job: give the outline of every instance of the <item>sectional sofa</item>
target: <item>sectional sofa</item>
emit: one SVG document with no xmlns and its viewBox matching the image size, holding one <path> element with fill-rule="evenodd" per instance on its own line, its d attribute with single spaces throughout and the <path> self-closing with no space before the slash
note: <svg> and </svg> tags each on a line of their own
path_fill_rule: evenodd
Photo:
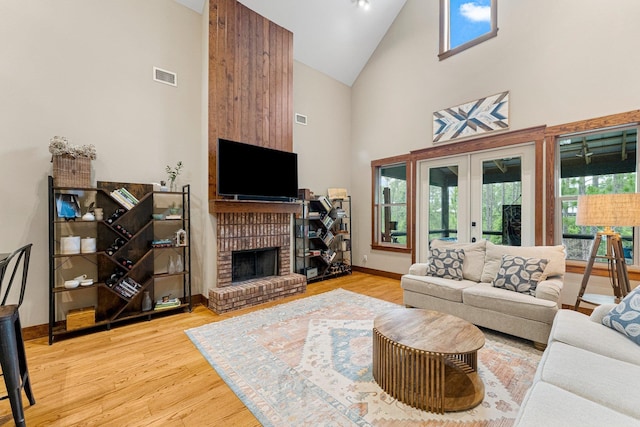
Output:
<svg viewBox="0 0 640 427">
<path fill-rule="evenodd" d="M 548 246 L 520 247 L 497 245 L 485 240 L 474 243 L 462 243 L 433 240 L 430 247 L 430 263 L 417 263 L 412 265 L 408 273 L 402 276 L 403 301 L 406 306 L 434 310 L 454 315 L 477 325 L 531 340 L 541 349 L 546 345 L 554 318 L 561 304 L 560 300 L 565 270 L 565 246 Z M 537 272 L 532 273 L 537 281 L 534 287 L 519 289 L 494 286 L 499 273 L 506 273 L 507 283 L 515 278 L 509 274 L 513 267 L 503 268 L 507 258 L 511 261 L 539 261 L 534 267 L 540 267 Z M 451 256 L 461 256 L 456 277 L 456 268 L 446 264 L 451 260 L 445 259 L 440 269 L 433 266 L 439 262 L 434 252 Z"/>
<path fill-rule="evenodd" d="M 532 387 L 528 391 L 521 406 L 515 425 L 519 427 L 566 427 L 570 426 L 593 427 L 611 426 L 624 427 L 640 426 L 640 400 L 638 389 L 640 382 L 640 345 L 618 331 L 602 324 L 602 319 L 615 305 L 599 305 L 590 316 L 571 310 L 559 310 L 554 321 L 548 344 L 537 370 Z M 636 313 L 640 311 L 640 292 L 636 293 Z"/>
</svg>

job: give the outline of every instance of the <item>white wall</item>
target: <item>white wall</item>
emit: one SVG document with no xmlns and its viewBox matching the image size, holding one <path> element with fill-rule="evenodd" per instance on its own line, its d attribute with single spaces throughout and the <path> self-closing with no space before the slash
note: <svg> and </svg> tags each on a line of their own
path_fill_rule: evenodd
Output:
<svg viewBox="0 0 640 427">
<path fill-rule="evenodd" d="M 98 158 L 93 162 L 94 180 L 132 182 L 156 182 L 165 178 L 165 166 L 182 160 L 185 166 L 178 183 L 192 183 L 192 235 L 194 242 L 194 293 L 202 293 L 203 235 L 201 231 L 207 218 L 206 157 L 203 163 L 202 97 L 207 95 L 203 90 L 202 16 L 171 0 L 58 0 L 54 2 L 43 0 L 3 0 L 0 5 L 0 133 L 0 197 L 5 207 L 0 214 L 0 252 L 7 252 L 27 242 L 34 242 L 26 300 L 21 309 L 22 326 L 46 324 L 48 320 L 48 258 L 47 175 L 51 174 L 51 156 L 48 151 L 49 139 L 55 135 L 67 136 L 73 144 L 95 144 Z M 152 66 L 177 72 L 178 88 L 152 82 Z"/>
<path fill-rule="evenodd" d="M 293 124 L 293 150 L 298 153 L 299 169 L 299 188 L 309 188 L 317 195 L 326 195 L 328 188 L 338 187 L 350 190 L 351 172 L 351 100 L 351 88 L 299 62 L 294 62 L 294 112 L 307 116 L 307 125 Z"/>
<path fill-rule="evenodd" d="M 432 115 L 434 111 L 504 91 L 510 91 L 510 118 L 512 131 L 542 124 L 554 125 L 634 110 L 639 107 L 640 91 L 637 78 L 640 56 L 635 54 L 640 33 L 637 18 L 640 14 L 640 1 L 620 0 L 614 4 L 595 0 L 569 0 L 560 2 L 552 0 L 498 1 L 498 36 L 477 46 L 443 61 L 438 61 L 439 5 L 437 1 L 408 0 L 401 12 L 352 88 L 352 193 L 362 195 L 354 204 L 354 220 L 362 231 L 371 229 L 370 160 L 407 153 L 412 150 L 430 147 L 432 136 Z M 411 256 L 370 250 L 370 234 L 361 232 L 354 242 L 354 264 L 402 274 L 408 270 Z M 361 261 L 366 253 L 368 262 Z"/>
</svg>

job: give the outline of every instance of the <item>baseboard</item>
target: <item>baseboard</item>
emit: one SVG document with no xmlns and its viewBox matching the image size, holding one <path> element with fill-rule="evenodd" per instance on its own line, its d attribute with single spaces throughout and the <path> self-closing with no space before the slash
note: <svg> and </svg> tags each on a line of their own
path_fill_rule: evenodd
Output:
<svg viewBox="0 0 640 427">
<path fill-rule="evenodd" d="M 26 341 L 39 338 L 48 337 L 49 330 L 48 328 L 48 324 L 43 324 L 39 325 L 31 326 L 22 328 L 23 340 Z M 200 294 L 192 295 L 192 302 L 193 306 L 199 305 L 203 305 L 204 307 L 208 307 L 208 299 Z M 54 326 L 61 326 L 65 321 L 58 321 Z"/>
<path fill-rule="evenodd" d="M 375 275 L 399 280 L 403 274 L 388 272 L 386 271 L 373 269 L 364 267 L 356 266 L 352 266 L 352 270 L 373 275 Z"/>
</svg>

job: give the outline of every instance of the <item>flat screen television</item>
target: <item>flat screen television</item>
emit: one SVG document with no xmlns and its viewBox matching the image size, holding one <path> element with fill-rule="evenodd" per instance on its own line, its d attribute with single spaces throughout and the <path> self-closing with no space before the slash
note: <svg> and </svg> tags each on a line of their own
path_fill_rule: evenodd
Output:
<svg viewBox="0 0 640 427">
<path fill-rule="evenodd" d="M 239 199 L 258 200 L 289 201 L 297 198 L 298 190 L 297 157 L 296 153 L 227 140 L 219 138 L 217 146 L 217 193 L 221 196 L 233 196 Z"/>
</svg>

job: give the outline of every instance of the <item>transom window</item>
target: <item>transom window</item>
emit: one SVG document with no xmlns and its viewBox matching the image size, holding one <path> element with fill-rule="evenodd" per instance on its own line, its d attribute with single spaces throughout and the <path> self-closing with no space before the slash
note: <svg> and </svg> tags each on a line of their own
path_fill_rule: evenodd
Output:
<svg viewBox="0 0 640 427">
<path fill-rule="evenodd" d="M 441 60 L 476 45 L 497 35 L 497 0 L 440 0 L 440 51 L 439 56 Z"/>
<path fill-rule="evenodd" d="M 560 162 L 560 180 L 558 201 L 562 224 L 562 241 L 567 249 L 567 258 L 575 260 L 588 260 L 594 236 L 603 227 L 576 226 L 577 196 L 588 194 L 631 193 L 637 191 L 638 170 L 637 143 L 638 126 L 611 128 L 603 129 L 595 132 L 558 136 L 558 147 Z M 638 248 L 633 227 L 615 227 L 622 237 L 625 259 L 628 264 L 640 264 L 640 258 L 634 249 Z M 607 245 L 601 245 L 599 255 L 604 255 Z"/>
</svg>

